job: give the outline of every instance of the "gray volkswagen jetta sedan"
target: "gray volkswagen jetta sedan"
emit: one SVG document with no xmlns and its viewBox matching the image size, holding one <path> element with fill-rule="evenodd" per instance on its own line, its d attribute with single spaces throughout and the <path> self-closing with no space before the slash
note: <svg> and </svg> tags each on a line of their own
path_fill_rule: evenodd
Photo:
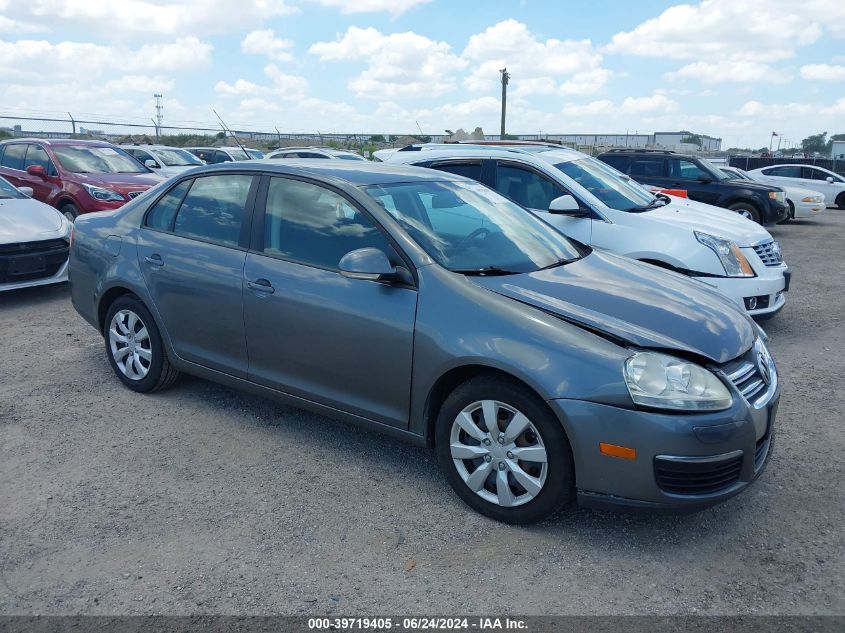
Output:
<svg viewBox="0 0 845 633">
<path fill-rule="evenodd" d="M 567 240 L 551 227 L 490 189 L 463 177 L 412 167 L 331 161 L 252 162 L 198 167 L 158 186 L 116 211 L 83 216 L 76 220 L 69 260 L 73 305 L 103 335 L 109 361 L 119 379 L 133 391 L 149 392 L 171 386 L 182 371 L 433 446 L 448 481 L 465 503 L 487 516 L 514 524 L 542 520 L 576 498 L 583 506 L 683 510 L 703 508 L 745 489 L 767 464 L 779 394 L 777 371 L 758 327 L 729 301 L 697 281 Z"/>
</svg>

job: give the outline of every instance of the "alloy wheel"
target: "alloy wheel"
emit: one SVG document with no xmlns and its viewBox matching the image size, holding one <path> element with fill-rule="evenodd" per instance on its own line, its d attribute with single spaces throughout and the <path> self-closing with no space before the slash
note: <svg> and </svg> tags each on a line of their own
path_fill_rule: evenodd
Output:
<svg viewBox="0 0 845 633">
<path fill-rule="evenodd" d="M 463 409 L 453 422 L 450 437 L 450 451 L 456 470 L 467 486 L 478 495 L 487 501 L 503 507 L 513 507 L 527 503 L 539 495 L 546 481 L 548 469 L 546 448 L 537 429 L 525 415 L 516 409 L 502 402 L 494 400 L 481 400 L 473 403 Z"/>
<path fill-rule="evenodd" d="M 119 370 L 130 380 L 141 380 L 146 377 L 150 369 L 152 357 L 151 341 L 147 327 L 136 313 L 129 309 L 124 309 L 117 312 L 111 320 L 108 331 L 110 352 Z"/>
</svg>

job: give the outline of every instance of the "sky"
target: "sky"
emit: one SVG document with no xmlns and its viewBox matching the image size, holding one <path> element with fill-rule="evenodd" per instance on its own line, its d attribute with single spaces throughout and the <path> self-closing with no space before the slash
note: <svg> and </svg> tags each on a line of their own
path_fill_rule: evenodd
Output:
<svg viewBox="0 0 845 633">
<path fill-rule="evenodd" d="M 500 112 L 499 68 L 510 71 L 507 129 L 508 133 L 623 133 L 688 130 L 725 139 L 722 147 L 767 147 L 774 131 L 787 146 L 817 132 L 845 133 L 845 0 L 705 0 L 688 4 L 653 0 L 97 0 L 0 0 L 0 114 L 62 114 L 148 122 L 155 115 L 153 93 L 163 93 L 164 124 L 214 124 L 214 107 L 233 128 L 289 132 L 402 133 L 482 128 L 487 133 L 498 133 Z"/>
</svg>

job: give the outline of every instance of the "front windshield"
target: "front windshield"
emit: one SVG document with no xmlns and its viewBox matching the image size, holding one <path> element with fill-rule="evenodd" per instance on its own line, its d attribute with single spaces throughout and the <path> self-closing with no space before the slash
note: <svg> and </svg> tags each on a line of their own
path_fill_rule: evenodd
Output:
<svg viewBox="0 0 845 633">
<path fill-rule="evenodd" d="M 596 159 L 589 157 L 583 158 L 555 165 L 556 168 L 585 188 L 609 208 L 625 211 L 634 210 L 642 210 L 654 206 L 655 196 L 637 183 L 628 179 L 611 167 Z"/>
<path fill-rule="evenodd" d="M 754 180 L 751 176 L 742 170 L 741 169 L 730 169 L 724 169 L 720 170 L 730 179 L 741 180 Z"/>
<path fill-rule="evenodd" d="M 349 153 L 339 153 L 335 155 L 337 159 L 348 160 L 367 160 L 360 155 Z"/>
<path fill-rule="evenodd" d="M 158 158 L 167 166 L 193 166 L 202 165 L 203 163 L 200 159 L 189 152 L 181 149 L 156 149 L 155 152 Z"/>
<path fill-rule="evenodd" d="M 104 146 L 93 146 L 53 145 L 53 151 L 60 164 L 68 171 L 76 173 L 149 173 L 148 169 L 122 150 L 116 148 Z"/>
<path fill-rule="evenodd" d="M 702 159 L 700 162 L 705 171 L 706 171 L 712 176 L 714 180 L 718 181 L 722 181 L 732 179 L 732 178 L 727 176 L 718 166 L 706 160 Z"/>
<path fill-rule="evenodd" d="M 11 199 L 9 198 L 19 199 L 26 198 L 26 196 L 16 189 L 13 185 L 0 176 L 0 199 Z"/>
<path fill-rule="evenodd" d="M 532 272 L 571 261 L 582 256 L 576 246 L 551 227 L 499 194 L 476 182 L 416 182 L 371 186 L 366 189 L 403 227 L 418 244 L 439 264 L 450 270 L 467 274 L 500 274 Z"/>
<path fill-rule="evenodd" d="M 264 154 L 260 150 L 254 149 L 246 149 L 247 152 L 252 158 L 257 159 L 262 159 L 264 158 Z"/>
</svg>

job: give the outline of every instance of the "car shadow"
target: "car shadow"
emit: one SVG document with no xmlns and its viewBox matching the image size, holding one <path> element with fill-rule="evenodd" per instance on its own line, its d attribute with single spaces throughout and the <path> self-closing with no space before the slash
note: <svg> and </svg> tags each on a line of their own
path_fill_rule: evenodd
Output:
<svg viewBox="0 0 845 633">
<path fill-rule="evenodd" d="M 443 496 L 433 503 L 450 505 L 450 512 L 463 512 L 470 521 L 478 519 L 503 529 L 577 538 L 596 547 L 638 548 L 657 551 L 685 547 L 695 541 L 724 538 L 732 533 L 734 526 L 739 533 L 754 514 L 752 507 L 753 489 L 716 507 L 690 514 L 670 514 L 615 512 L 581 508 L 573 503 L 548 521 L 528 526 L 510 526 L 480 517 L 457 498 L 439 470 L 434 451 L 386 435 L 278 402 L 274 400 L 242 392 L 197 378 L 187 376 L 176 390 L 189 392 L 193 397 L 237 415 L 243 423 L 273 428 L 280 443 L 303 443 L 319 447 L 322 457 L 330 463 L 342 464 L 352 459 L 371 460 L 392 477 L 404 478 L 401 488 L 418 487 L 423 496 L 432 492 Z"/>
<path fill-rule="evenodd" d="M 35 306 L 60 300 L 63 297 L 70 299 L 70 285 L 66 282 L 61 283 L 17 289 L 0 292 L 0 310 L 12 309 L 23 306 Z"/>
</svg>

